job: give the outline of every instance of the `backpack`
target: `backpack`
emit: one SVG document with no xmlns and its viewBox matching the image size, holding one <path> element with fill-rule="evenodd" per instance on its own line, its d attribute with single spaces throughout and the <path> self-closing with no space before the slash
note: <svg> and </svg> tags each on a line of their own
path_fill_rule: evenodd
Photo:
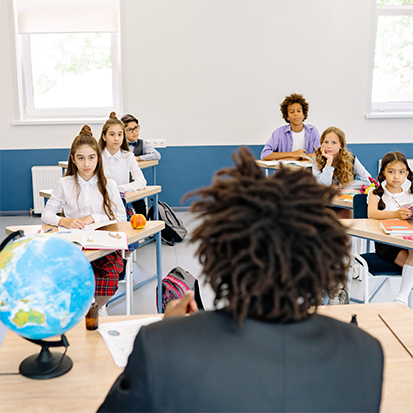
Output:
<svg viewBox="0 0 413 413">
<path fill-rule="evenodd" d="M 187 231 L 183 223 L 176 215 L 169 205 L 163 202 L 158 201 L 158 205 L 159 219 L 165 222 L 165 228 L 161 232 L 161 237 L 163 241 L 169 245 L 173 246 L 175 242 L 181 242 L 187 234 Z M 153 205 L 149 210 L 148 215 L 149 219 L 153 220 L 154 216 Z"/>
<path fill-rule="evenodd" d="M 162 281 L 162 311 L 163 313 L 168 303 L 173 300 L 182 298 L 185 293 L 189 290 L 193 290 L 195 293 L 194 298 L 197 304 L 199 310 L 205 310 L 201 299 L 198 280 L 190 273 L 181 267 L 174 267 Z M 156 306 L 158 309 L 158 288 L 156 288 Z"/>
</svg>

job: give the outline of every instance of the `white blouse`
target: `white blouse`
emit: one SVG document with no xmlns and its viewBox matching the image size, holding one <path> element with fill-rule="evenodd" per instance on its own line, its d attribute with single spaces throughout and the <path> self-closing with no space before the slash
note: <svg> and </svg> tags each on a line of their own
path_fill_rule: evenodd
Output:
<svg viewBox="0 0 413 413">
<path fill-rule="evenodd" d="M 361 188 L 361 184 L 362 185 L 370 186 L 369 176 L 371 176 L 358 159 L 359 158 L 355 157 L 353 172 L 355 175 L 355 180 L 352 182 L 350 182 L 347 188 Z M 337 184 L 337 181 L 333 177 L 335 167 L 326 165 L 321 172 L 318 168 L 317 162 L 314 162 L 312 170 L 313 174 L 316 178 L 318 183 L 325 185 Z"/>
<path fill-rule="evenodd" d="M 58 226 L 58 223 L 61 217 L 57 215 L 60 211 L 62 207 L 66 218 L 82 218 L 91 215 L 95 222 L 101 222 L 109 219 L 103 208 L 103 198 L 97 184 L 97 179 L 96 175 L 88 181 L 83 180 L 78 174 L 78 179 L 79 187 L 76 186 L 75 176 L 66 176 L 59 179 L 55 186 L 43 212 L 41 219 L 46 224 Z M 118 222 L 123 222 L 127 220 L 124 206 L 120 197 L 119 191 L 115 181 L 107 178 L 107 189 L 109 198 L 111 201 L 111 208 Z"/>
<path fill-rule="evenodd" d="M 105 176 L 115 181 L 119 187 L 123 187 L 125 191 L 133 191 L 145 188 L 147 184 L 147 182 L 136 160 L 134 155 L 130 152 L 119 150 L 112 156 L 106 148 L 102 152 L 103 165 Z M 132 175 L 132 182 L 130 182 L 130 175 Z"/>
<path fill-rule="evenodd" d="M 403 207 L 403 208 L 407 208 L 413 204 L 413 194 L 409 191 L 411 182 L 406 179 L 410 183 L 407 187 L 404 185 L 402 186 L 403 192 L 397 193 L 398 194 L 393 194 L 388 191 L 386 187 L 386 181 L 383 181 L 382 184 L 384 191 L 382 198 L 386 206 L 384 211 L 396 211 Z M 371 190 L 368 195 L 367 202 L 368 204 L 370 197 L 375 196 L 379 199 L 377 195 L 373 194 L 373 191 Z"/>
</svg>

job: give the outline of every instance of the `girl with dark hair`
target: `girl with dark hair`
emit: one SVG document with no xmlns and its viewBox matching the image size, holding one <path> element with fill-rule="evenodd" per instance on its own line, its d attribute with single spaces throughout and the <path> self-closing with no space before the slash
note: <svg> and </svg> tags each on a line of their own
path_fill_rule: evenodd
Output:
<svg viewBox="0 0 413 413">
<path fill-rule="evenodd" d="M 59 179 L 42 214 L 42 221 L 46 224 L 76 229 L 83 229 L 85 225 L 108 220 L 126 221 L 126 213 L 120 197 L 116 182 L 110 179 L 106 179 L 102 165 L 102 155 L 98 144 L 89 126 L 85 125 L 74 140 L 72 144 L 68 161 L 68 168 L 65 176 Z M 91 263 L 95 274 L 95 297 L 99 308 L 103 307 L 110 298 L 117 291 L 119 274 L 123 269 L 123 263 L 121 253 L 117 251 Z M 63 209 L 64 217 L 57 215 Z"/>
<path fill-rule="evenodd" d="M 369 176 L 371 176 L 358 159 L 346 149 L 346 141 L 344 132 L 340 129 L 336 127 L 329 127 L 321 134 L 321 146 L 315 150 L 315 161 L 313 165 L 313 173 L 319 183 L 326 185 L 337 185 L 341 188 L 345 188 L 349 186 L 360 188 L 362 184 L 370 186 Z"/>
<path fill-rule="evenodd" d="M 369 192 L 368 201 L 368 217 L 378 219 L 408 219 L 412 217 L 412 212 L 410 208 L 413 204 L 413 174 L 409 166 L 405 155 L 400 152 L 390 152 L 383 157 L 379 173 L 377 179 L 379 183 L 379 187 Z M 413 251 L 375 242 L 376 252 L 379 257 L 389 262 L 394 263 L 402 267 L 402 281 L 400 290 L 394 301 L 407 305 L 409 296 L 413 286 Z"/>
<path fill-rule="evenodd" d="M 307 119 L 309 106 L 303 95 L 294 93 L 285 98 L 280 107 L 284 120 L 289 124 L 275 130 L 261 152 L 261 159 L 266 161 L 287 158 L 301 159 L 312 155 L 315 150 L 320 144 L 320 136 L 318 130 L 312 125 L 302 123 Z"/>
<path fill-rule="evenodd" d="M 134 156 L 129 150 L 128 144 L 125 135 L 125 127 L 122 121 L 117 118 L 115 112 L 111 112 L 109 119 L 105 123 L 102 129 L 101 136 L 99 140 L 99 144 L 102 151 L 103 165 L 104 171 L 106 176 L 116 181 L 121 191 L 132 191 L 142 189 L 146 187 L 147 182 Z M 132 176 L 132 182 L 130 182 L 130 176 Z"/>
</svg>

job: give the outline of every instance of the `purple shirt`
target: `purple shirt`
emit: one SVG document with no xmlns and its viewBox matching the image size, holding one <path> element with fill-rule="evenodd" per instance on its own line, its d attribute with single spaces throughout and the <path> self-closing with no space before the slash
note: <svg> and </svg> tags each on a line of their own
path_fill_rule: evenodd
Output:
<svg viewBox="0 0 413 413">
<path fill-rule="evenodd" d="M 267 156 L 274 152 L 291 152 L 293 145 L 293 139 L 291 130 L 291 126 L 288 124 L 277 129 L 272 133 L 271 137 L 265 145 L 260 155 L 261 161 Z M 307 153 L 313 153 L 320 145 L 320 136 L 318 131 L 316 127 L 308 124 L 304 124 L 305 134 L 305 138 L 306 144 L 305 149 Z"/>
</svg>

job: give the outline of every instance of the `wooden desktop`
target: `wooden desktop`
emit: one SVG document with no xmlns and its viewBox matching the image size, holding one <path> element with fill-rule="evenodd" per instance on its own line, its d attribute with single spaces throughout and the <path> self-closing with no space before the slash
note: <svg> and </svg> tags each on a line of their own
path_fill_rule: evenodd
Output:
<svg viewBox="0 0 413 413">
<path fill-rule="evenodd" d="M 63 376 L 46 381 L 29 379 L 20 375 L 0 375 L 0 404 L 3 412 L 40 412 L 44 413 L 67 412 L 95 412 L 103 401 L 113 383 L 122 370 L 116 366 L 103 340 L 96 331 L 87 331 L 83 320 L 66 334 L 70 345 L 67 353 L 74 363 L 73 369 Z M 385 359 L 384 380 L 381 409 L 382 413 L 413 412 L 413 311 L 404 305 L 392 303 L 383 304 L 368 304 L 325 306 L 319 307 L 318 312 L 341 320 L 348 323 L 353 313 L 357 315 L 358 325 L 379 340 L 383 347 Z M 39 351 L 38 346 L 34 345 L 8 330 L 0 351 L 0 374 L 18 372 L 19 365 L 23 359 Z M 140 318 L 145 316 L 112 316 L 99 319 L 101 323 Z"/>
</svg>

